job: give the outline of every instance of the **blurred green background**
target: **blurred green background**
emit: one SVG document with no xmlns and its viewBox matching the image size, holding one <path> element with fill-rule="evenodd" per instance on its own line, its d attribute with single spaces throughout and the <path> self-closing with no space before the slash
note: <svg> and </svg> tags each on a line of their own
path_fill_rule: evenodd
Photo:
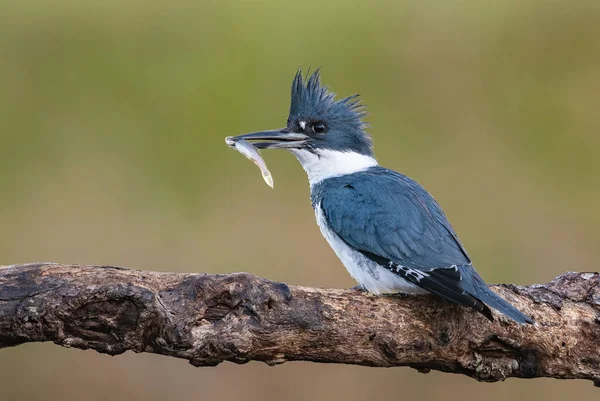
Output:
<svg viewBox="0 0 600 401">
<path fill-rule="evenodd" d="M 339 0 L 284 2 L 161 0 L 22 1 L 0 3 L 0 264 L 40 261 L 115 265 L 152 270 L 218 273 L 244 271 L 292 284 L 327 287 L 348 287 L 355 285 L 320 234 L 314 220 L 305 173 L 289 153 L 273 151 L 263 153 L 275 179 L 275 190 L 267 188 L 254 165 L 224 145 L 224 136 L 285 125 L 291 80 L 298 67 L 322 67 L 323 81 L 342 97 L 359 91 L 367 107 L 379 163 L 412 176 L 426 186 L 442 204 L 484 278 L 489 282 L 542 283 L 567 270 L 597 270 L 600 215 L 600 5 L 599 1 L 392 1 L 350 2 Z M 46 344 L 30 344 L 0 351 L 0 400 L 348 400 L 528 400 L 599 399 L 590 382 L 537 379 L 483 385 L 465 377 L 434 372 L 425 376 L 407 368 L 382 369 L 292 362 L 271 368 L 259 363 L 195 369 L 182 360 L 144 354 L 113 357 Z"/>
</svg>

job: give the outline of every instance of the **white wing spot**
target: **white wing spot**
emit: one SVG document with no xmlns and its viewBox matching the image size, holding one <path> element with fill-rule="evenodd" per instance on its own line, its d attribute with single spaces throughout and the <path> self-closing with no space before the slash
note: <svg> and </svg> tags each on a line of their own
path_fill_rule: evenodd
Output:
<svg viewBox="0 0 600 401">
<path fill-rule="evenodd" d="M 399 273 L 401 270 L 406 276 L 410 276 L 413 279 L 419 282 L 425 277 L 427 277 L 430 275 L 422 271 L 413 269 L 393 263 L 394 262 L 389 262 L 390 271 L 391 270 L 395 268 L 396 273 Z"/>
</svg>

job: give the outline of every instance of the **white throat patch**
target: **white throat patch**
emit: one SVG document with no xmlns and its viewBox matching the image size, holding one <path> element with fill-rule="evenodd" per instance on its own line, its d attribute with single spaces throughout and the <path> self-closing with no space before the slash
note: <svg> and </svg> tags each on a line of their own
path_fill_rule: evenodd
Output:
<svg viewBox="0 0 600 401">
<path fill-rule="evenodd" d="M 299 161 L 307 173 L 310 184 L 312 186 L 323 180 L 330 178 L 359 172 L 378 165 L 377 160 L 373 157 L 354 152 L 348 152 L 334 151 L 325 149 L 317 150 L 317 154 L 301 149 L 289 149 Z"/>
</svg>

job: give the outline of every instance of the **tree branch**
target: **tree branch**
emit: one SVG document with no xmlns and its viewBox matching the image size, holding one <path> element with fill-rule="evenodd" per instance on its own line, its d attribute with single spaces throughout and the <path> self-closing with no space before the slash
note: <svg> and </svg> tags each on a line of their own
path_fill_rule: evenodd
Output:
<svg viewBox="0 0 600 401">
<path fill-rule="evenodd" d="M 510 377 L 531 378 L 590 379 L 600 387 L 600 273 L 565 273 L 547 284 L 527 286 L 503 285 L 492 287 L 525 313 L 535 318 L 536 325 L 519 325 L 497 314 L 493 323 L 471 310 L 428 295 L 373 296 L 350 290 L 304 288 L 275 282 L 244 273 L 221 275 L 164 273 L 132 270 L 106 266 L 82 266 L 39 263 L 0 267 L 0 348 L 31 342 L 52 341 L 61 346 L 91 349 L 114 356 L 127 351 L 156 353 L 186 359 L 195 366 L 213 366 L 225 361 L 240 363 L 256 360 L 272 365 L 294 360 L 374 366 L 409 366 L 427 373 L 430 369 L 467 375 L 481 381 L 498 381 Z"/>
</svg>

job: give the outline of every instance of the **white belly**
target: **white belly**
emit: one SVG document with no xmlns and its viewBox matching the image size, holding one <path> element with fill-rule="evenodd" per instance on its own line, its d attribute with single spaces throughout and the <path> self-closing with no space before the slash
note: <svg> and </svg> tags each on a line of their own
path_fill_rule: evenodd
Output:
<svg viewBox="0 0 600 401">
<path fill-rule="evenodd" d="M 368 291 L 375 294 L 400 292 L 411 293 L 426 293 L 426 291 L 384 268 L 375 262 L 369 259 L 359 252 L 350 247 L 334 232 L 330 229 L 321 208 L 319 203 L 315 208 L 316 219 L 322 233 L 336 254 L 353 278 Z"/>
</svg>

